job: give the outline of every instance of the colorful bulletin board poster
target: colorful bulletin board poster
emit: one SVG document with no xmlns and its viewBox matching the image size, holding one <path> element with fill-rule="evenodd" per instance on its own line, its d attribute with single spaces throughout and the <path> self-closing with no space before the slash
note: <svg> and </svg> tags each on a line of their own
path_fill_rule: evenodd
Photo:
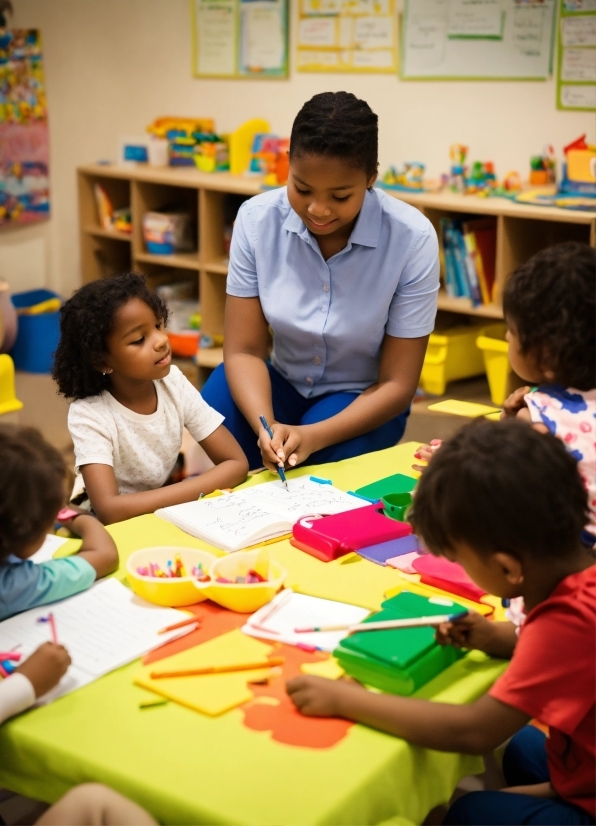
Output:
<svg viewBox="0 0 596 826">
<path fill-rule="evenodd" d="M 403 23 L 401 61 L 401 77 L 406 80 L 544 80 L 551 74 L 557 0 L 405 0 Z"/>
<path fill-rule="evenodd" d="M 16 30 L 0 29 L 0 226 L 37 221 L 48 217 L 49 213 L 49 141 L 42 55 L 40 33 L 35 30 Z"/>
<path fill-rule="evenodd" d="M 193 41 L 193 74 L 198 77 L 223 78 L 288 78 L 288 0 L 191 0 Z"/>
<path fill-rule="evenodd" d="M 303 72 L 362 72 L 397 73 L 397 17 L 394 0 L 300 0 L 300 11 L 297 47 L 297 69 Z"/>
<path fill-rule="evenodd" d="M 557 95 L 557 108 L 565 110 L 596 111 L 596 0 L 562 0 L 558 30 Z"/>
</svg>

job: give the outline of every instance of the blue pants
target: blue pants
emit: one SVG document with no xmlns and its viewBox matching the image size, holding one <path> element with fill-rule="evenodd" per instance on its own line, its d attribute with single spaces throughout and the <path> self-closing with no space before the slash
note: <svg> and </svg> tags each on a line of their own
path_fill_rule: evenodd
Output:
<svg viewBox="0 0 596 826">
<path fill-rule="evenodd" d="M 449 810 L 443 823 L 452 826 L 523 826 L 528 823 L 540 826 L 564 826 L 568 824 L 594 824 L 595 820 L 584 810 L 558 798 L 548 799 L 504 792 L 479 792 L 468 793 L 456 801 Z M 503 770 L 508 786 L 527 785 L 548 782 L 549 776 L 545 744 L 546 736 L 534 726 L 526 726 L 513 737 L 505 751 L 503 761 Z"/>
<path fill-rule="evenodd" d="M 271 383 L 273 408 L 275 420 L 290 425 L 308 425 L 328 419 L 342 411 L 360 395 L 354 392 L 339 392 L 313 398 L 303 398 L 294 387 L 267 362 Z M 263 463 L 255 433 L 233 401 L 226 378 L 223 363 L 213 371 L 200 393 L 208 404 L 225 416 L 225 425 L 236 438 L 248 458 L 250 469 L 262 467 Z M 394 446 L 403 436 L 409 411 L 409 407 L 405 412 L 377 428 L 365 434 L 325 448 L 308 457 L 308 464 L 322 464 L 337 461 Z"/>
</svg>

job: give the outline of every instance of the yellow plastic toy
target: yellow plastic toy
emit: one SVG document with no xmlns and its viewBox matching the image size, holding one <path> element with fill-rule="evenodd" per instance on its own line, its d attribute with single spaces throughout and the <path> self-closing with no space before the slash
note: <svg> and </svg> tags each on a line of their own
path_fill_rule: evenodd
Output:
<svg viewBox="0 0 596 826">
<path fill-rule="evenodd" d="M 216 559 L 214 555 L 201 550 L 184 547 L 160 546 L 137 551 L 128 558 L 126 565 L 128 583 L 135 594 L 148 601 L 161 606 L 178 607 L 195 604 L 207 599 L 206 583 L 198 582 L 194 576 L 187 576 L 163 579 L 139 574 L 137 569 L 146 567 L 151 563 L 158 563 L 163 570 L 167 569 L 167 562 L 177 555 L 181 557 L 184 566 L 189 573 L 193 566 L 201 565 L 208 571 Z"/>
<path fill-rule="evenodd" d="M 148 126 L 146 131 L 160 138 L 166 138 L 169 131 L 174 130 L 187 131 L 190 135 L 194 132 L 207 133 L 214 133 L 215 129 L 215 124 L 213 119 L 209 118 L 190 118 L 170 116 L 167 116 L 155 119 L 153 123 Z"/>
<path fill-rule="evenodd" d="M 482 374 L 484 370 L 484 364 L 481 351 L 475 346 L 477 337 L 483 329 L 482 325 L 462 325 L 444 329 L 438 328 L 431 334 L 424 362 L 420 381 L 421 385 L 426 392 L 437 395 L 442 395 L 445 391 L 447 384 L 451 381 Z"/>
<path fill-rule="evenodd" d="M 5 354 L 0 354 L 0 416 L 11 413 L 15 413 L 23 408 L 23 403 L 16 398 L 14 362 L 10 356 Z"/>
<path fill-rule="evenodd" d="M 248 170 L 251 159 L 253 143 L 255 135 L 262 133 L 270 133 L 271 130 L 269 122 L 263 119 L 256 118 L 247 121 L 234 131 L 227 136 L 229 146 L 230 158 L 230 172 L 237 175 L 243 174 Z"/>
<path fill-rule="evenodd" d="M 496 405 L 501 406 L 507 397 L 508 380 L 510 372 L 510 365 L 508 355 L 508 345 L 505 339 L 506 328 L 504 324 L 497 323 L 484 328 L 476 340 L 476 344 L 482 353 L 490 390 L 491 400 Z"/>
</svg>

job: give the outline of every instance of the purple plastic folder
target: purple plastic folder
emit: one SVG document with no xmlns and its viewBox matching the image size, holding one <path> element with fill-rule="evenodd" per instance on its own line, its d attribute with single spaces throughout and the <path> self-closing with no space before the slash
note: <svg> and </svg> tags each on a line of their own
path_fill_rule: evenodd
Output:
<svg viewBox="0 0 596 826">
<path fill-rule="evenodd" d="M 363 548 L 356 551 L 362 557 L 372 562 L 385 566 L 388 559 L 408 553 L 417 552 L 421 551 L 421 547 L 417 536 L 413 534 Z"/>
</svg>

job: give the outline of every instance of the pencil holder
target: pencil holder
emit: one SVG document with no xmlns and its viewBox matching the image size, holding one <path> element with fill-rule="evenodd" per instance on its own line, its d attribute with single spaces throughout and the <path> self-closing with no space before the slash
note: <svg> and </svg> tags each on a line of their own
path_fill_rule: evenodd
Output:
<svg viewBox="0 0 596 826">
<path fill-rule="evenodd" d="M 411 493 L 403 492 L 401 493 L 394 493 L 388 494 L 381 499 L 384 510 L 384 515 L 397 521 L 405 521 L 406 512 L 410 507 L 412 503 L 412 498 Z"/>
<path fill-rule="evenodd" d="M 207 587 L 211 582 L 200 582 L 192 573 L 193 568 L 201 567 L 208 574 L 217 557 L 207 552 L 187 547 L 159 546 L 142 549 L 131 554 L 126 563 L 127 579 L 132 591 L 143 599 L 158 605 L 170 607 L 179 607 L 193 605 L 208 598 Z M 150 573 L 157 566 L 164 575 L 168 570 L 169 565 L 176 557 L 180 558 L 185 575 L 163 576 Z M 146 575 L 139 571 L 147 571 Z"/>
</svg>

